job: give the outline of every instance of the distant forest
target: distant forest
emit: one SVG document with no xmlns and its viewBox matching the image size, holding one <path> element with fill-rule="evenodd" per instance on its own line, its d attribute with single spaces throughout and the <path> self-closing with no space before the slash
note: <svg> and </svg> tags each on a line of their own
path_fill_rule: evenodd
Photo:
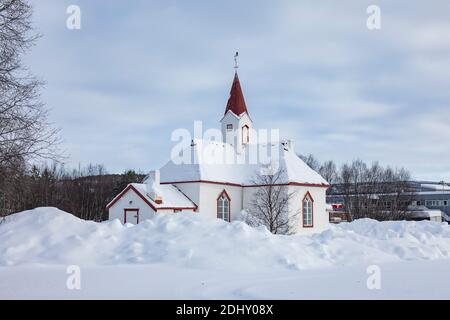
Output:
<svg viewBox="0 0 450 320">
<path fill-rule="evenodd" d="M 44 206 L 56 207 L 73 214 L 82 219 L 99 221 L 106 220 L 108 216 L 105 208 L 108 203 L 130 183 L 143 181 L 144 175 L 131 170 L 127 171 L 122 174 L 108 174 L 103 165 L 90 165 L 84 168 L 75 170 L 67 170 L 61 165 L 55 165 L 31 166 L 28 170 L 26 166 L 5 172 L 0 169 L 0 217 L 16 212 Z"/>
</svg>

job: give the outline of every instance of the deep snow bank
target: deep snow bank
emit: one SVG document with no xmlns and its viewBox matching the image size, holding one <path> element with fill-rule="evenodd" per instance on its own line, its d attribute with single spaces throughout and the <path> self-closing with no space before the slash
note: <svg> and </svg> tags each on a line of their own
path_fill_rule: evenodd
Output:
<svg viewBox="0 0 450 320">
<path fill-rule="evenodd" d="M 183 267 L 246 270 L 288 268 L 302 269 L 323 267 L 339 265 L 368 264 L 402 260 L 439 259 L 450 257 L 450 227 L 444 224 L 425 222 L 378 222 L 368 219 L 359 220 L 352 223 L 333 226 L 318 234 L 306 236 L 273 236 L 265 228 L 254 229 L 241 222 L 228 223 L 218 220 L 209 220 L 197 214 L 159 215 L 153 220 L 146 221 L 136 226 L 127 225 L 123 226 L 118 220 L 101 223 L 83 221 L 55 208 L 39 208 L 16 214 L 8 218 L 6 223 L 0 224 L 0 266 L 37 263 L 50 264 L 108 265 L 138 263 L 167 263 Z"/>
</svg>

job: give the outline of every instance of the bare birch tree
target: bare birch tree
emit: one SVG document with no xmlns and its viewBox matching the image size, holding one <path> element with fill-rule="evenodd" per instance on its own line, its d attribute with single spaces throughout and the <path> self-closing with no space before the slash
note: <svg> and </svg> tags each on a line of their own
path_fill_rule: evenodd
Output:
<svg viewBox="0 0 450 320">
<path fill-rule="evenodd" d="M 287 234 L 291 233 L 292 225 L 298 213 L 289 213 L 289 201 L 294 196 L 294 192 L 289 192 L 288 186 L 282 182 L 286 172 L 283 170 L 276 170 L 273 174 L 263 175 L 259 173 L 255 175 L 255 177 L 252 182 L 256 189 L 249 208 L 247 218 L 247 223 L 252 226 L 266 226 L 269 231 L 275 234 Z"/>
</svg>

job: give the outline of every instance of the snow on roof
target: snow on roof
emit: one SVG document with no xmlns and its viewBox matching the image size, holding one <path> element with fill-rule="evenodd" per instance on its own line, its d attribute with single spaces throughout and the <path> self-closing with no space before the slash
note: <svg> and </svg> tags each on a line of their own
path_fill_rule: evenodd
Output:
<svg viewBox="0 0 450 320">
<path fill-rule="evenodd" d="M 172 185 L 168 184 L 158 186 L 158 194 L 162 199 L 163 202 L 159 204 L 154 201 L 149 195 L 147 188 L 147 184 L 143 183 L 132 183 L 131 185 L 143 196 L 156 208 L 196 208 L 196 205 L 183 193 L 179 189 Z"/>
<path fill-rule="evenodd" d="M 419 208 L 419 210 L 414 210 L 409 212 L 409 216 L 413 218 L 426 218 L 437 217 L 441 217 L 443 216 L 443 212 L 441 210 L 433 209 L 423 209 Z"/>
<path fill-rule="evenodd" d="M 131 189 L 138 193 L 145 202 L 155 209 L 197 209 L 197 205 L 191 200 L 182 192 L 174 186 L 169 184 L 167 185 L 158 185 L 158 196 L 162 198 L 162 203 L 158 203 L 154 201 L 147 190 L 147 184 L 143 183 L 131 183 L 106 206 L 107 210 L 111 207 L 125 194 Z"/>
<path fill-rule="evenodd" d="M 439 191 L 450 191 L 450 186 L 445 184 L 421 184 L 421 186 L 422 188 L 434 190 Z"/>
<path fill-rule="evenodd" d="M 413 193 L 416 195 L 446 195 L 450 194 L 450 191 L 441 191 L 437 190 L 435 191 L 423 191 Z"/>
<path fill-rule="evenodd" d="M 443 218 L 446 222 L 450 222 L 450 216 L 448 215 L 444 212 L 442 212 L 442 216 Z"/>
<path fill-rule="evenodd" d="M 267 165 L 270 160 L 264 160 L 258 155 L 274 155 L 271 159 L 276 159 L 280 169 L 285 170 L 285 175 L 279 183 L 294 183 L 329 186 L 328 182 L 296 155 L 295 151 L 289 148 L 281 142 L 267 144 L 247 145 L 244 152 L 236 153 L 232 145 L 227 143 L 197 139 L 193 141 L 193 146 L 183 150 L 183 155 L 186 159 L 190 159 L 190 163 L 179 163 L 178 159 L 172 159 L 160 169 L 161 175 L 161 181 L 166 183 L 171 182 L 206 181 L 237 184 L 238 185 L 251 185 L 257 173 Z"/>
<path fill-rule="evenodd" d="M 318 173 L 312 169 L 302 160 L 298 157 L 294 150 L 287 150 L 282 148 L 283 155 L 282 160 L 282 164 L 286 169 L 288 176 L 289 182 L 329 185 L 327 181 Z"/>
</svg>

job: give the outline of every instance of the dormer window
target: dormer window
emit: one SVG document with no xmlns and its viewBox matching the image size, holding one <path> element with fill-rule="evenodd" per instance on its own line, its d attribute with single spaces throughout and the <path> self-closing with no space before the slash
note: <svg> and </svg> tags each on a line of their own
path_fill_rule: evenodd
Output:
<svg viewBox="0 0 450 320">
<path fill-rule="evenodd" d="M 227 124 L 227 131 L 232 131 L 233 129 L 233 125 L 231 124 Z"/>
</svg>

